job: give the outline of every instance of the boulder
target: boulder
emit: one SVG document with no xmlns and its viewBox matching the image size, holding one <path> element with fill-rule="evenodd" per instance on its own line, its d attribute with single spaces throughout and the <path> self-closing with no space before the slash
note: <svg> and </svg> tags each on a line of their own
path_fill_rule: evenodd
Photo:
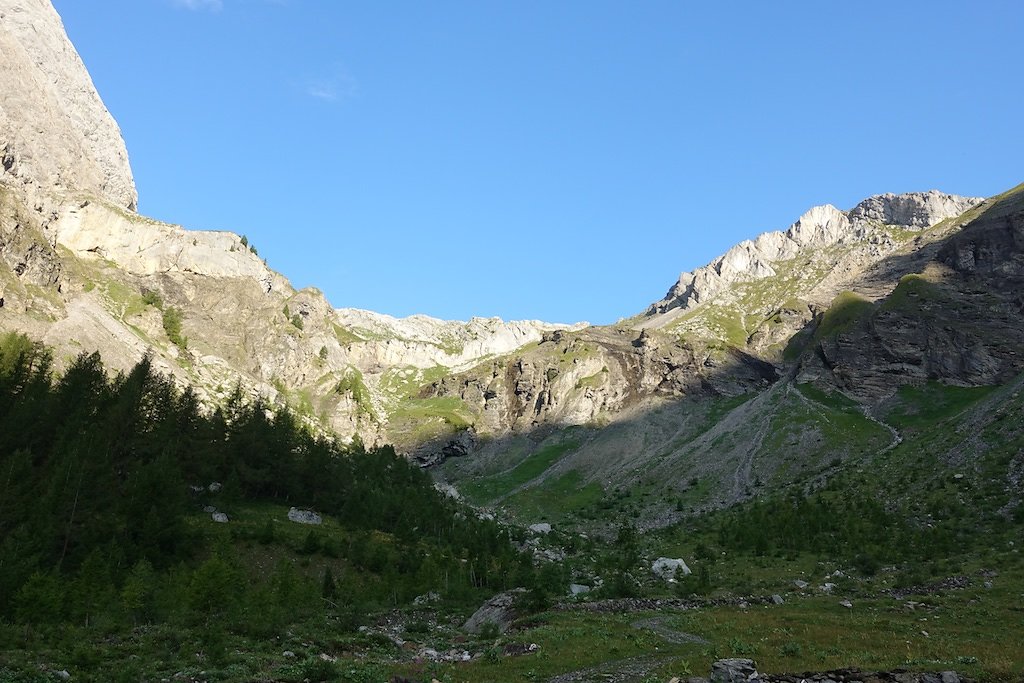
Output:
<svg viewBox="0 0 1024 683">
<path fill-rule="evenodd" d="M 678 575 L 685 576 L 691 574 L 691 571 L 683 560 L 663 557 L 660 557 L 652 563 L 651 569 L 654 574 L 660 578 L 667 581 L 675 580 Z"/>
<path fill-rule="evenodd" d="M 536 534 L 547 534 L 551 532 L 553 527 L 548 523 L 537 523 L 529 526 L 530 531 Z"/>
<path fill-rule="evenodd" d="M 590 592 L 591 588 L 589 585 L 577 584 L 574 583 L 569 585 L 569 591 L 570 595 L 575 596 L 586 593 Z"/>
<path fill-rule="evenodd" d="M 320 515 L 312 511 L 291 507 L 287 515 L 289 520 L 293 522 L 303 524 L 318 525 L 322 523 L 322 519 Z"/>
<path fill-rule="evenodd" d="M 228 516 L 222 512 L 214 512 L 211 516 L 213 521 L 219 523 L 227 523 L 229 520 Z"/>
<path fill-rule="evenodd" d="M 738 658 L 717 660 L 713 663 L 710 679 L 711 683 L 745 683 L 752 680 L 757 680 L 758 674 L 753 660 Z"/>
<path fill-rule="evenodd" d="M 525 593 L 525 589 L 519 588 L 496 594 L 481 606 L 463 625 L 463 630 L 472 634 L 480 634 L 488 624 L 494 624 L 500 633 L 505 633 L 509 628 L 517 615 L 515 605 L 518 598 L 521 594 Z"/>
</svg>

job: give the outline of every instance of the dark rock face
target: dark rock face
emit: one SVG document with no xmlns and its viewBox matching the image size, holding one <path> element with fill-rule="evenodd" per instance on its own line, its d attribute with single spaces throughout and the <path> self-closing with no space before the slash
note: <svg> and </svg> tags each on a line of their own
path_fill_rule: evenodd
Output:
<svg viewBox="0 0 1024 683">
<path fill-rule="evenodd" d="M 495 595 L 480 607 L 464 624 L 463 629 L 469 633 L 479 634 L 487 629 L 491 624 L 500 633 L 506 632 L 518 614 L 516 607 L 516 602 L 525 589 L 516 589 Z"/>
<path fill-rule="evenodd" d="M 1024 369 L 1024 295 L 1024 192 L 991 205 L 939 249 L 935 261 L 925 267 L 922 276 L 906 275 L 896 290 L 848 329 L 816 341 L 813 355 L 803 359 L 801 370 L 807 378 L 828 380 L 848 392 L 871 401 L 890 395 L 899 385 L 934 380 L 964 385 L 989 385 L 1007 381 Z"/>
</svg>

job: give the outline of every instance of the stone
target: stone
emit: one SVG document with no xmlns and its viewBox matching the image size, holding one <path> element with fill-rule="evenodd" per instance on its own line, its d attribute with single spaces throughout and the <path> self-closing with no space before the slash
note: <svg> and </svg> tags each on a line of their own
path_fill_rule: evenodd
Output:
<svg viewBox="0 0 1024 683">
<path fill-rule="evenodd" d="M 71 679 L 70 673 L 66 670 L 62 670 L 55 672 L 55 675 L 62 680 L 66 681 Z"/>
<path fill-rule="evenodd" d="M 658 577 L 667 581 L 674 581 L 680 576 L 690 575 L 692 572 L 683 560 L 679 558 L 676 559 L 664 557 L 660 557 L 653 562 L 651 566 L 651 571 Z"/>
<path fill-rule="evenodd" d="M 207 487 L 209 492 L 214 493 L 221 491 L 223 487 L 220 482 L 212 482 Z"/>
<path fill-rule="evenodd" d="M 819 591 L 826 593 L 831 593 L 836 587 L 836 583 L 827 582 L 819 586 Z"/>
<path fill-rule="evenodd" d="M 497 594 L 484 603 L 463 625 L 463 630 L 472 634 L 480 634 L 489 624 L 493 624 L 497 629 L 499 633 L 505 633 L 518 615 L 516 608 L 516 601 L 524 593 L 526 589 L 519 588 Z"/>
<path fill-rule="evenodd" d="M 576 584 L 574 583 L 569 585 L 569 593 L 571 596 L 575 596 L 587 593 L 591 591 L 591 586 L 582 584 Z"/>
<path fill-rule="evenodd" d="M 229 522 L 228 515 L 222 512 L 214 512 L 211 516 L 213 521 L 219 523 L 225 523 Z"/>
<path fill-rule="evenodd" d="M 773 594 L 771 599 L 773 603 L 777 605 L 781 605 L 785 603 L 781 595 L 777 594 Z"/>
<path fill-rule="evenodd" d="M 320 515 L 310 510 L 299 509 L 295 507 L 291 507 L 287 514 L 289 520 L 296 523 L 312 525 L 319 525 L 323 522 Z"/>
<path fill-rule="evenodd" d="M 417 606 L 421 606 L 435 603 L 440 601 L 440 595 L 436 592 L 431 591 L 425 594 L 417 596 L 413 599 L 413 604 Z"/>
<path fill-rule="evenodd" d="M 295 652 L 294 652 L 290 650 L 284 650 L 286 651 L 282 652 L 282 656 L 286 658 L 295 658 L 296 656 Z"/>
<path fill-rule="evenodd" d="M 730 658 L 715 661 L 712 665 L 710 683 L 745 683 L 752 680 L 756 680 L 758 676 L 753 660 L 741 658 Z"/>
<path fill-rule="evenodd" d="M 961 679 L 957 673 L 953 671 L 944 671 L 940 673 L 940 677 L 941 683 L 961 683 Z"/>
<path fill-rule="evenodd" d="M 552 530 L 552 526 L 548 523 L 536 523 L 529 526 L 530 531 L 536 534 L 549 534 Z"/>
<path fill-rule="evenodd" d="M 852 602 L 848 600 L 841 600 L 839 604 L 844 607 L 847 608 L 852 608 L 853 606 Z"/>
<path fill-rule="evenodd" d="M 799 579 L 797 579 L 793 582 L 797 589 L 803 590 L 809 587 L 809 582 Z"/>
</svg>

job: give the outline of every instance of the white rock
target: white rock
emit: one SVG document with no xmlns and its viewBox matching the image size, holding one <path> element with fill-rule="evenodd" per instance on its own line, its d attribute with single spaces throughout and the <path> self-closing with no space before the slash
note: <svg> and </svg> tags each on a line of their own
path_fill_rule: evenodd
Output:
<svg viewBox="0 0 1024 683">
<path fill-rule="evenodd" d="M 219 523 L 225 523 L 229 522 L 228 515 L 222 512 L 214 512 L 211 516 L 213 521 Z"/>
<path fill-rule="evenodd" d="M 537 523 L 529 526 L 529 530 L 534 533 L 539 534 L 549 534 L 552 530 L 552 526 L 548 523 Z"/>
<path fill-rule="evenodd" d="M 660 578 L 667 581 L 671 581 L 676 579 L 678 575 L 686 576 L 691 574 L 691 571 L 684 560 L 664 557 L 660 557 L 652 563 L 651 568 L 652 572 Z"/>
<path fill-rule="evenodd" d="M 299 509 L 295 507 L 291 507 L 287 515 L 288 519 L 293 522 L 302 524 L 317 525 L 322 524 L 322 519 L 320 515 L 310 510 Z"/>
</svg>

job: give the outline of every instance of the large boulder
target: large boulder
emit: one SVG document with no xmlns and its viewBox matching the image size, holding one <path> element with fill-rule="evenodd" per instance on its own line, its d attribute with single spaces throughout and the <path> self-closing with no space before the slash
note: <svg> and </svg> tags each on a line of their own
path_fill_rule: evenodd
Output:
<svg viewBox="0 0 1024 683">
<path fill-rule="evenodd" d="M 462 626 L 465 631 L 472 634 L 479 634 L 490 624 L 494 624 L 499 633 L 505 633 L 518 615 L 516 608 L 516 603 L 519 596 L 524 593 L 526 589 L 519 588 L 497 594 L 484 603 Z"/>
<path fill-rule="evenodd" d="M 710 683 L 744 683 L 748 681 L 757 680 L 759 676 L 753 660 L 738 658 L 732 658 L 715 661 L 712 666 Z"/>
<path fill-rule="evenodd" d="M 652 563 L 651 569 L 654 574 L 663 580 L 670 581 L 677 579 L 679 577 L 688 575 L 692 573 L 686 564 L 683 559 L 676 559 L 664 557 L 660 557 Z"/>
<path fill-rule="evenodd" d="M 308 510 L 299 509 L 295 507 L 291 507 L 287 516 L 290 521 L 302 524 L 318 525 L 322 523 L 322 519 L 320 515 L 312 511 Z"/>
</svg>

